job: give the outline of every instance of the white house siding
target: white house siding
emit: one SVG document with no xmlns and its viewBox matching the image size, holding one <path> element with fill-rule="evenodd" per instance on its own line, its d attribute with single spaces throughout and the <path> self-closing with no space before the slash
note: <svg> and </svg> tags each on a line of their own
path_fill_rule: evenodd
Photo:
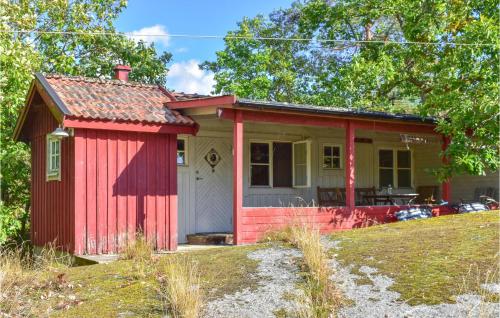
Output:
<svg viewBox="0 0 500 318">
<path fill-rule="evenodd" d="M 476 188 L 484 188 L 491 187 L 496 189 L 496 200 L 500 199 L 499 198 L 499 173 L 497 172 L 493 173 L 491 172 L 484 176 L 472 176 L 468 175 L 460 176 L 453 177 L 451 181 L 451 196 L 452 202 L 458 202 L 461 200 L 474 200 L 474 193 Z"/>
<path fill-rule="evenodd" d="M 244 194 L 243 206 L 255 207 L 313 205 L 317 200 L 317 186 L 326 187 L 344 187 L 344 179 L 345 133 L 344 129 L 309 127 L 244 122 L 244 172 L 243 176 Z M 311 188 L 285 188 L 249 187 L 249 141 L 281 141 L 292 142 L 306 139 L 312 140 L 311 147 Z M 361 130 L 356 130 L 356 137 L 372 138 L 373 143 L 356 143 L 355 171 L 357 187 L 378 187 L 378 149 L 383 148 L 406 149 L 406 145 L 401 142 L 399 133 L 385 133 Z M 439 155 L 441 148 L 441 139 L 437 136 L 425 136 L 429 143 L 409 146 L 412 151 L 413 177 L 411 189 L 394 189 L 398 192 L 415 192 L 418 186 L 440 185 L 430 171 L 440 166 L 441 162 Z M 487 177 L 456 177 L 452 183 L 452 199 L 472 197 L 476 186 L 498 186 L 498 175 L 491 175 Z M 232 141 L 232 122 L 211 117 L 199 117 L 194 118 L 200 125 L 198 136 L 209 136 L 226 138 Z M 320 164 L 321 156 L 321 147 L 324 143 L 339 144 L 343 152 L 342 169 L 326 170 L 322 169 Z M 183 195 L 179 192 L 179 209 L 186 207 L 191 210 L 189 215 L 194 215 L 193 207 L 186 203 L 181 203 Z M 192 156 L 205 154 L 193 154 L 192 140 L 197 137 L 190 137 L 189 148 L 189 156 L 192 163 Z M 194 175 L 191 170 L 190 174 L 182 174 L 183 178 L 190 179 L 183 181 L 193 183 Z M 193 187 L 184 185 L 184 189 L 190 188 L 190 197 L 195 201 Z"/>
</svg>

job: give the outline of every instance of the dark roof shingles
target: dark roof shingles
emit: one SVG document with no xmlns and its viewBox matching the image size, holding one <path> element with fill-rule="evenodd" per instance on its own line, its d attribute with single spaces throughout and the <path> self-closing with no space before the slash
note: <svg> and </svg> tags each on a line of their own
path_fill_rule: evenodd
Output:
<svg viewBox="0 0 500 318">
<path fill-rule="evenodd" d="M 170 100 L 168 96 L 159 86 L 114 80 L 107 80 L 82 77 L 75 77 L 50 74 L 44 77 L 74 117 L 96 119 L 134 121 L 163 124 L 193 125 L 194 121 L 190 118 L 182 115 L 177 111 L 168 109 L 164 104 Z"/>
</svg>

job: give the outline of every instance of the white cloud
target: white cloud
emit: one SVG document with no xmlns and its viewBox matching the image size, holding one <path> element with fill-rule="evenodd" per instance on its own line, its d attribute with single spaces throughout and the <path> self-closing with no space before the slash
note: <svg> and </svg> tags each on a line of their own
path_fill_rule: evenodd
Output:
<svg viewBox="0 0 500 318">
<path fill-rule="evenodd" d="M 155 42 L 157 44 L 161 44 L 168 47 L 170 38 L 166 29 L 164 25 L 157 24 L 152 26 L 142 28 L 138 30 L 132 31 L 129 36 L 130 38 L 136 41 L 142 40 L 147 43 Z"/>
<path fill-rule="evenodd" d="M 175 50 L 177 51 L 175 52 L 179 53 L 183 53 L 188 52 L 188 48 L 184 47 L 181 47 Z"/>
<path fill-rule="evenodd" d="M 214 84 L 215 86 L 214 74 L 205 70 L 201 70 L 198 66 L 200 62 L 193 59 L 192 60 L 175 63 L 171 66 L 167 75 L 167 86 L 179 92 L 191 93 L 208 94 L 212 91 Z"/>
</svg>

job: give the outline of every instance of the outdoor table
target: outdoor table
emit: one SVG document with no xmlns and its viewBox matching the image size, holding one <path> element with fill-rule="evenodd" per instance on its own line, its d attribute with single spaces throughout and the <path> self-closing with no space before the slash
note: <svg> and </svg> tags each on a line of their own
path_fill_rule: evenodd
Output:
<svg viewBox="0 0 500 318">
<path fill-rule="evenodd" d="M 372 199 L 384 200 L 386 203 L 390 203 L 392 205 L 397 205 L 394 200 L 395 199 L 401 199 L 403 202 L 403 204 L 407 204 L 419 196 L 419 194 L 415 193 L 410 193 L 406 194 L 384 194 L 366 195 L 362 196 L 365 198 Z"/>
</svg>

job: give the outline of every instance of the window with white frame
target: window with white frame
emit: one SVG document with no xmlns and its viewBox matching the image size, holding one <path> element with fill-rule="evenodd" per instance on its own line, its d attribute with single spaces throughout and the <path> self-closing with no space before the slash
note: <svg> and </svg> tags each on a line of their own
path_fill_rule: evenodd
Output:
<svg viewBox="0 0 500 318">
<path fill-rule="evenodd" d="M 379 186 L 382 188 L 390 186 L 400 188 L 410 188 L 412 185 L 412 175 L 411 152 L 410 150 L 379 149 Z"/>
<path fill-rule="evenodd" d="M 310 142 L 306 141 L 296 142 L 257 142 L 250 142 L 250 186 L 288 187 L 310 187 L 311 163 L 310 146 Z"/>
<path fill-rule="evenodd" d="M 323 145 L 322 158 L 322 165 L 323 169 L 340 169 L 342 160 L 341 159 L 341 148 L 339 145 L 325 144 Z"/>
<path fill-rule="evenodd" d="M 60 174 L 61 166 L 61 139 L 51 135 L 47 135 L 47 140 L 46 146 L 47 154 L 46 158 L 47 162 L 46 172 L 47 180 L 60 180 L 61 172 Z"/>
<path fill-rule="evenodd" d="M 188 153 L 187 144 L 187 140 L 185 139 L 180 138 L 178 139 L 177 140 L 177 165 L 182 166 L 187 166 L 188 161 L 187 158 Z"/>
</svg>

